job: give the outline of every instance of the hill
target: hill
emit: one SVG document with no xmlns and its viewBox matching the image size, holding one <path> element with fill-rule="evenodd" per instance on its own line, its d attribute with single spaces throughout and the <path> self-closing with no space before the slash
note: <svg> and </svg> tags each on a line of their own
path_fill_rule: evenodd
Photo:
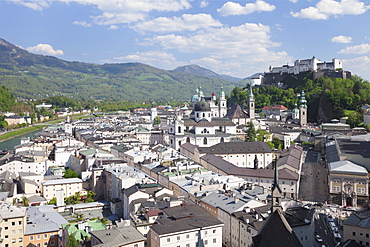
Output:
<svg viewBox="0 0 370 247">
<path fill-rule="evenodd" d="M 131 101 L 156 100 L 160 101 L 175 100 L 188 100 L 191 96 L 197 86 L 201 85 L 206 95 L 209 94 L 223 86 L 226 93 L 228 93 L 236 86 L 246 86 L 242 82 L 232 82 L 218 78 L 213 78 L 202 75 L 197 75 L 176 71 L 169 71 L 156 68 L 145 64 L 135 63 L 105 64 L 101 65 L 89 63 L 77 62 L 71 62 L 63 60 L 50 56 L 32 54 L 25 50 L 0 38 L 0 84 L 5 86 L 17 97 L 38 99 L 56 95 L 60 95 L 77 98 L 91 99 L 115 99 Z"/>
<path fill-rule="evenodd" d="M 173 70 L 175 71 L 187 73 L 197 75 L 209 77 L 219 79 L 225 80 L 233 82 L 239 82 L 243 79 L 225 75 L 220 75 L 208 69 L 201 67 L 197 65 L 187 65 L 183 66 L 180 66 Z"/>
</svg>

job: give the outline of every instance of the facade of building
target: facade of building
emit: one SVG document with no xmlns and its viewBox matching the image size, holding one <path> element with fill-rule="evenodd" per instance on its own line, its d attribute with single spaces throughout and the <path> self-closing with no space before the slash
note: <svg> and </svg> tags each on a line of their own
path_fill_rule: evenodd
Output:
<svg viewBox="0 0 370 247">
<path fill-rule="evenodd" d="M 49 201 L 54 198 L 58 198 L 58 191 L 62 191 L 60 193 L 63 199 L 70 196 L 74 195 L 77 192 L 81 192 L 83 187 L 82 186 L 83 182 L 81 179 L 77 178 L 66 178 L 68 179 L 63 179 L 49 180 L 42 183 L 42 196 Z"/>
<path fill-rule="evenodd" d="M 343 241 L 351 240 L 355 240 L 356 242 L 362 246 L 369 246 L 370 244 L 370 216 L 368 215 L 359 215 L 355 213 L 352 213 L 346 221 L 344 221 L 343 226 Z"/>
<path fill-rule="evenodd" d="M 26 223 L 26 208 L 19 208 L 3 202 L 0 206 L 0 216 L 1 214 L 0 225 L 1 230 L 0 234 L 1 242 L 1 246 L 6 247 L 24 247 L 24 230 Z"/>
<path fill-rule="evenodd" d="M 328 178 L 330 195 L 333 202 L 339 205 L 346 206 L 351 206 L 356 207 L 364 204 L 366 200 L 368 200 L 369 195 L 368 182 L 369 184 L 368 172 L 364 167 L 347 160 L 333 162 L 328 164 L 329 170 L 329 174 Z"/>
<path fill-rule="evenodd" d="M 157 219 L 157 223 L 152 226 L 148 236 L 149 240 L 149 246 L 154 247 L 173 247 L 182 246 L 186 247 L 197 246 L 205 246 L 222 247 L 222 229 L 223 223 L 219 220 L 198 206 L 193 204 L 188 204 L 164 209 L 165 216 Z"/>
</svg>

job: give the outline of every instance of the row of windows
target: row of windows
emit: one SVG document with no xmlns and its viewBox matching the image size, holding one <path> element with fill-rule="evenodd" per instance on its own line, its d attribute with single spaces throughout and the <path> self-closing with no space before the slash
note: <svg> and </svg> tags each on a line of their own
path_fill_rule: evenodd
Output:
<svg viewBox="0 0 370 247">
<path fill-rule="evenodd" d="M 209 243 L 209 241 L 208 240 L 204 240 L 204 245 L 208 245 Z M 212 241 L 212 243 L 217 243 L 217 239 L 215 237 Z M 191 247 L 191 245 L 192 244 L 188 243 L 184 246 L 187 247 Z M 181 245 L 176 245 L 176 247 L 181 247 Z M 195 243 L 194 247 L 197 245 Z"/>
<path fill-rule="evenodd" d="M 48 234 L 43 234 L 44 238 L 44 239 L 48 239 Z M 41 238 L 41 235 L 37 235 L 36 238 L 38 240 L 42 239 Z M 35 240 L 34 239 L 34 236 L 30 236 L 29 239 L 31 241 Z M 54 236 L 54 234 L 50 234 L 50 238 L 53 238 Z"/>
<path fill-rule="evenodd" d="M 176 239 L 178 241 L 182 240 L 181 239 L 181 236 L 177 236 Z M 190 238 L 190 234 L 187 234 L 185 238 L 188 239 Z M 167 242 L 171 242 L 171 238 L 167 238 Z M 216 230 L 212 230 L 212 233 L 215 234 L 216 232 Z M 203 231 L 205 232 L 202 234 L 207 235 L 207 231 Z M 197 233 L 196 231 L 195 236 L 198 237 L 198 232 Z"/>
<path fill-rule="evenodd" d="M 15 226 L 16 225 L 16 221 L 14 221 L 10 223 L 12 224 L 10 225 Z M 18 221 L 18 225 L 22 225 L 22 221 Z M 8 222 L 8 219 L 5 219 L 4 222 Z M 3 228 L 6 230 L 9 228 L 7 227 Z"/>
</svg>

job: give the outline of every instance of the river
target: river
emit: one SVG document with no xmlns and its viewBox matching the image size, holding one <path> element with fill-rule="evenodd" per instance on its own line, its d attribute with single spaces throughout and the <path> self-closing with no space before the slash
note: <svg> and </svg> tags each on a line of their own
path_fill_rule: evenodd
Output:
<svg viewBox="0 0 370 247">
<path fill-rule="evenodd" d="M 13 149 L 13 147 L 20 144 L 21 143 L 21 139 L 24 138 L 30 137 L 30 139 L 33 139 L 35 134 L 42 131 L 42 129 L 38 130 L 36 130 L 22 135 L 17 137 L 11 138 L 13 139 L 6 140 L 2 142 L 0 142 L 0 150 L 11 149 Z"/>
</svg>

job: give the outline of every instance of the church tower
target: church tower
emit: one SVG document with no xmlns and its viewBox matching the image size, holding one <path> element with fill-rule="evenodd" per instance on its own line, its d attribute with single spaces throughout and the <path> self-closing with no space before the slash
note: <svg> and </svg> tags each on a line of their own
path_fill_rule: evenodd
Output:
<svg viewBox="0 0 370 247">
<path fill-rule="evenodd" d="M 253 92 L 252 88 L 252 84 L 250 84 L 248 99 L 248 108 L 249 118 L 252 119 L 250 120 L 255 119 L 255 104 Z"/>
<path fill-rule="evenodd" d="M 302 90 L 301 98 L 299 102 L 299 121 L 301 126 L 303 126 L 307 125 L 307 102 L 305 98 L 305 92 Z"/>
<path fill-rule="evenodd" d="M 274 165 L 274 183 L 271 190 L 271 213 L 272 213 L 278 208 L 282 209 L 281 208 L 281 197 L 282 191 L 279 185 L 278 175 L 277 162 L 277 158 L 275 158 Z"/>
<path fill-rule="evenodd" d="M 299 119 L 299 110 L 297 106 L 297 104 L 295 104 L 294 109 L 292 111 L 292 118 L 293 120 L 298 119 Z"/>
<path fill-rule="evenodd" d="M 219 110 L 219 116 L 217 117 L 223 118 L 227 113 L 227 101 L 225 97 L 225 93 L 223 89 L 223 87 L 221 87 L 221 92 L 219 94 L 218 106 Z"/>
</svg>

